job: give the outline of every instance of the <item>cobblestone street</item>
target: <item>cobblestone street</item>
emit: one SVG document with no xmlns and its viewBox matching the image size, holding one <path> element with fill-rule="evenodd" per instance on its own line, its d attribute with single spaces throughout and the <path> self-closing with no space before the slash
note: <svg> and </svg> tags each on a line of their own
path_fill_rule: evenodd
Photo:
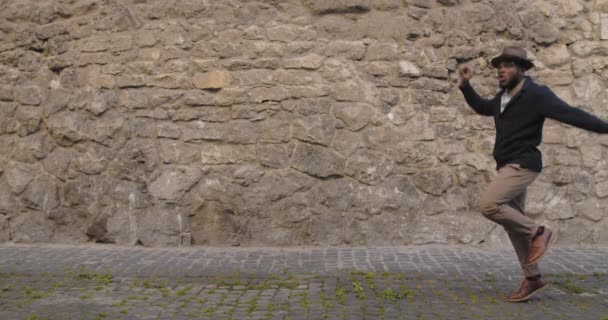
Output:
<svg viewBox="0 0 608 320">
<path fill-rule="evenodd" d="M 338 248 L 150 248 L 97 245 L 93 246 L 37 246 L 0 244 L 0 319 L 533 319 L 608 319 L 608 248 L 556 248 L 540 264 L 551 287 L 527 303 L 514 304 L 503 302 L 501 297 L 519 288 L 521 277 L 514 253 L 509 250 L 490 250 L 451 246 Z"/>
</svg>

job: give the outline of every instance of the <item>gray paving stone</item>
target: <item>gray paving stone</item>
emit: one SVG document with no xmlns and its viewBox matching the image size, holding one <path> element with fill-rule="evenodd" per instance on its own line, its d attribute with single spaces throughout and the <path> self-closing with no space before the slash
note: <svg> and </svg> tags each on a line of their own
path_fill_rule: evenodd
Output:
<svg viewBox="0 0 608 320">
<path fill-rule="evenodd" d="M 521 273 L 514 254 L 511 250 L 487 250 L 465 247 L 428 246 L 422 247 L 334 248 L 152 248 L 105 246 L 41 246 L 0 244 L 0 319 L 21 319 L 32 316 L 42 319 L 117 319 L 402 319 L 608 319 L 608 248 L 556 248 L 542 261 L 541 266 L 552 287 L 525 304 L 503 303 L 502 296 L 517 289 L 521 280 Z"/>
</svg>

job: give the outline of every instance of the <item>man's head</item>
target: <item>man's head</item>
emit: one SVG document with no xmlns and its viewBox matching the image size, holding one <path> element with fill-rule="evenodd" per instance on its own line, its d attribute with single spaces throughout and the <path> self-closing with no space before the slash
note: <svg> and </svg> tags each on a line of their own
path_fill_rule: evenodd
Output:
<svg viewBox="0 0 608 320">
<path fill-rule="evenodd" d="M 510 89 L 516 86 L 523 78 L 527 70 L 531 69 L 534 65 L 527 57 L 526 51 L 522 48 L 518 47 L 504 47 L 502 54 L 492 59 L 491 62 L 492 66 L 497 69 L 499 84 L 500 87 Z"/>
<path fill-rule="evenodd" d="M 500 62 L 497 67 L 497 75 L 500 88 L 509 90 L 514 88 L 525 77 L 525 73 L 526 69 L 521 63 L 515 60 L 508 60 L 508 59 Z"/>
</svg>

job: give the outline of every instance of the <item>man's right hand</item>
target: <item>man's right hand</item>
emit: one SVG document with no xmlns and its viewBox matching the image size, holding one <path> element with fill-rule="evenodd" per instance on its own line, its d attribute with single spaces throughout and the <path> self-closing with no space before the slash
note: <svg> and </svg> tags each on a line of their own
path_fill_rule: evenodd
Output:
<svg viewBox="0 0 608 320">
<path fill-rule="evenodd" d="M 461 67 L 459 71 L 460 76 L 461 80 L 461 84 L 469 81 L 472 77 L 473 76 L 473 72 L 471 68 L 465 65 L 466 66 Z"/>
</svg>

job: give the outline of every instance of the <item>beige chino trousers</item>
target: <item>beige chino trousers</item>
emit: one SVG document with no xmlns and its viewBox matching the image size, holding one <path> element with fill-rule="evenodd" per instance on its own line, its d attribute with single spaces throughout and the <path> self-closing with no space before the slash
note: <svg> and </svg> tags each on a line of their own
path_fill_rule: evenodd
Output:
<svg viewBox="0 0 608 320">
<path fill-rule="evenodd" d="M 497 175 L 489 185 L 481 197 L 480 206 L 481 213 L 487 218 L 503 226 L 509 237 L 516 252 L 524 273 L 526 277 L 534 276 L 540 274 L 538 264 L 523 266 L 526 260 L 528 255 L 530 243 L 538 228 L 538 224 L 525 214 L 525 204 L 527 188 L 536 178 L 540 174 L 534 171 L 522 168 L 517 164 L 508 164 L 500 168 Z"/>
</svg>

